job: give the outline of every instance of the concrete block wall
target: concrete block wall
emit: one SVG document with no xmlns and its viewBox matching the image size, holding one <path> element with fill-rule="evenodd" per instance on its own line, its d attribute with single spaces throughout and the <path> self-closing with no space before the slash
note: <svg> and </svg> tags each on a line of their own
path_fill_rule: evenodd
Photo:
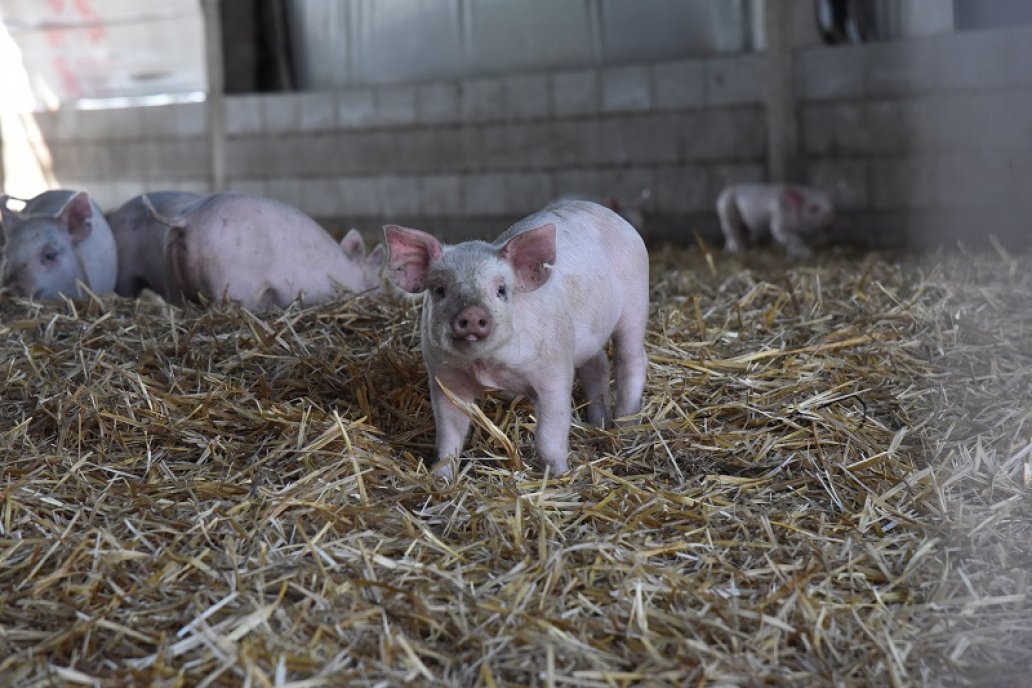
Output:
<svg viewBox="0 0 1032 688">
<path fill-rule="evenodd" d="M 296 205 L 331 225 L 354 225 L 373 233 L 385 219 L 431 228 L 449 237 L 502 231 L 507 224 L 563 194 L 613 195 L 630 200 L 647 187 L 653 192 L 647 211 L 661 220 L 654 226 L 658 233 L 675 218 L 689 217 L 715 229 L 711 208 L 719 188 L 727 179 L 748 180 L 762 178 L 766 143 L 759 84 L 760 56 L 744 56 L 418 84 L 299 94 L 232 96 L 227 99 L 227 185 L 276 198 Z"/>
<path fill-rule="evenodd" d="M 205 103 L 181 103 L 154 107 L 86 110 L 67 109 L 35 114 L 35 121 L 50 159 L 53 172 L 60 187 L 87 189 L 104 209 L 113 209 L 129 198 L 149 190 L 170 189 L 207 193 L 210 168 Z"/>
<path fill-rule="evenodd" d="M 839 187 L 839 204 L 848 212 L 841 231 L 862 241 L 887 244 L 951 243 L 958 239 L 977 241 L 991 233 L 1006 241 L 1028 241 L 1032 236 L 1032 29 L 1026 28 L 970 32 L 897 43 L 857 47 L 817 48 L 800 52 L 796 63 L 802 147 L 808 178 L 815 183 Z"/>
<path fill-rule="evenodd" d="M 269 196 L 294 204 L 336 231 L 353 224 L 372 235 L 385 220 L 410 223 L 454 237 L 499 232 L 511 222 L 563 194 L 612 195 L 630 200 L 647 187 L 653 192 L 646 209 L 654 232 L 682 231 L 687 223 L 715 232 L 712 203 L 724 182 L 762 179 L 766 145 L 760 83 L 761 55 L 740 56 L 393 86 L 355 88 L 341 91 L 227 96 L 226 101 L 226 185 L 229 189 Z M 114 207 L 138 192 L 167 188 L 207 191 L 211 179 L 205 103 L 127 109 L 41 113 L 36 117 L 60 184 L 90 189 L 104 207 Z"/>
</svg>

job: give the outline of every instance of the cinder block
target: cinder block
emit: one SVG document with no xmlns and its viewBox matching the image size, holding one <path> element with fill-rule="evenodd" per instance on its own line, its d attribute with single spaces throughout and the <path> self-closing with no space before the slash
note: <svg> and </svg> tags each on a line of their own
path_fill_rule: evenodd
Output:
<svg viewBox="0 0 1032 688">
<path fill-rule="evenodd" d="M 649 68 L 644 66 L 632 66 L 607 69 L 602 72 L 603 97 L 602 102 L 604 111 L 609 112 L 644 111 L 652 107 L 652 93 L 651 76 Z"/>
<path fill-rule="evenodd" d="M 143 135 L 142 114 L 144 108 L 134 107 L 107 109 L 107 125 L 110 135 L 105 137 L 124 141 L 140 139 Z M 205 129 L 202 135 L 207 131 Z"/>
<path fill-rule="evenodd" d="M 584 165 L 607 166 L 628 164 L 630 161 L 627 148 L 626 135 L 624 128 L 626 122 L 621 118 L 607 118 L 580 121 L 577 125 L 577 134 L 581 139 L 580 143 L 581 155 L 580 163 Z"/>
<path fill-rule="evenodd" d="M 1029 187 L 1016 190 L 1010 181 L 1015 177 L 1011 157 L 1002 152 L 982 149 L 973 149 L 964 151 L 953 151 L 936 156 L 940 184 L 939 189 L 941 206 L 947 208 L 1015 208 L 1029 193 Z"/>
<path fill-rule="evenodd" d="M 521 215 L 526 215 L 541 209 L 554 197 L 550 177 L 547 173 L 512 173 L 505 176 L 505 212 Z"/>
<path fill-rule="evenodd" d="M 268 197 L 287 204 L 304 211 L 303 205 L 304 201 L 304 187 L 307 180 L 290 177 L 277 177 L 266 180 L 266 190 Z"/>
<path fill-rule="evenodd" d="M 823 46 L 796 53 L 799 57 L 796 61 L 796 95 L 802 100 L 826 100 L 858 97 L 863 94 L 864 72 L 864 48 L 849 46 Z"/>
<path fill-rule="evenodd" d="M 369 126 L 375 122 L 376 110 L 374 91 L 368 88 L 351 88 L 339 93 L 337 105 L 337 125 L 343 128 L 355 128 Z"/>
<path fill-rule="evenodd" d="M 32 120 L 37 128 L 43 141 L 48 144 L 57 141 L 58 115 L 56 111 L 31 112 Z"/>
<path fill-rule="evenodd" d="M 449 127 L 445 128 L 417 129 L 397 132 L 395 137 L 399 144 L 397 159 L 389 163 L 397 170 L 412 173 L 426 174 L 464 171 L 467 167 L 467 158 L 463 143 L 463 132 L 460 128 Z"/>
<path fill-rule="evenodd" d="M 459 102 L 459 86 L 453 82 L 443 82 L 423 85 L 418 88 L 417 97 L 418 120 L 423 124 L 438 124 L 457 122 L 460 113 Z"/>
<path fill-rule="evenodd" d="M 764 98 L 761 75 L 761 56 L 750 54 L 731 57 L 713 58 L 705 61 L 706 83 L 706 103 L 711 106 L 723 106 L 760 103 Z"/>
<path fill-rule="evenodd" d="M 209 150 L 206 141 L 199 139 L 162 140 L 156 142 L 158 154 L 161 165 L 161 176 L 176 180 L 191 179 L 208 176 L 210 166 Z"/>
<path fill-rule="evenodd" d="M 465 176 L 464 181 L 465 191 L 463 195 L 465 202 L 465 215 L 500 215 L 507 212 L 506 193 L 506 175 L 500 173 Z"/>
<path fill-rule="evenodd" d="M 548 116 L 550 110 L 549 99 L 549 78 L 545 73 L 528 75 L 510 76 L 505 79 L 506 99 L 507 107 L 510 117 L 519 120 L 542 118 Z"/>
<path fill-rule="evenodd" d="M 914 124 L 908 121 L 905 110 L 900 101 L 896 99 L 870 100 L 865 103 L 863 123 L 870 132 L 866 150 L 857 151 L 862 154 L 899 154 L 909 148 Z"/>
<path fill-rule="evenodd" d="M 355 215 L 360 216 L 380 216 L 384 215 L 380 201 L 381 194 L 379 179 L 372 177 L 346 177 L 338 180 L 337 187 L 338 202 L 341 216 Z"/>
<path fill-rule="evenodd" d="M 620 168 L 604 168 L 599 170 L 597 185 L 594 190 L 600 198 L 610 197 L 615 198 L 620 204 L 626 204 L 638 199 L 642 192 L 647 190 L 651 196 L 655 196 L 656 188 L 655 170 L 647 167 L 624 167 Z M 652 200 L 646 202 L 644 207 L 652 208 Z"/>
<path fill-rule="evenodd" d="M 934 87 L 938 79 L 938 50 L 933 42 L 926 40 L 868 45 L 864 49 L 864 92 L 868 95 L 913 95 L 930 92 Z"/>
<path fill-rule="evenodd" d="M 686 161 L 743 160 L 762 158 L 766 153 L 766 125 L 760 108 L 724 108 L 704 110 L 698 113 L 681 116 L 679 148 L 681 159 Z"/>
<path fill-rule="evenodd" d="M 539 170 L 552 169 L 559 166 L 572 166 L 580 163 L 583 159 L 583 139 L 581 135 L 582 123 L 575 121 L 549 120 L 535 123 L 509 125 L 507 130 L 508 150 L 505 154 L 507 159 L 497 161 L 501 169 L 528 169 Z"/>
<path fill-rule="evenodd" d="M 483 122 L 504 119 L 506 112 L 506 105 L 504 95 L 504 83 L 502 79 L 486 78 L 484 79 L 473 79 L 462 82 L 460 90 L 461 96 L 461 108 L 463 120 L 467 122 Z"/>
<path fill-rule="evenodd" d="M 853 160 L 837 158 L 821 158 L 808 162 L 807 183 L 830 194 L 837 210 L 866 210 L 871 206 L 868 185 L 868 166 L 865 160 Z"/>
<path fill-rule="evenodd" d="M 877 159 L 870 162 L 870 187 L 871 201 L 875 209 L 890 209 L 933 208 L 939 205 L 942 194 L 942 187 L 937 156 L 931 155 L 921 155 L 898 158 Z"/>
<path fill-rule="evenodd" d="M 271 94 L 262 96 L 263 118 L 266 133 L 281 134 L 297 131 L 300 117 L 299 107 L 300 99 L 296 94 L 290 93 L 283 94 Z"/>
<path fill-rule="evenodd" d="M 339 193 L 339 180 L 331 177 L 313 177 L 301 179 L 299 208 L 304 212 L 313 217 L 320 218 L 336 217 L 344 214 Z"/>
<path fill-rule="evenodd" d="M 264 179 L 228 179 L 226 187 L 226 191 L 243 194 L 264 197 L 268 196 L 266 187 L 266 183 Z"/>
<path fill-rule="evenodd" d="M 707 172 L 703 167 L 678 167 L 658 168 L 655 173 L 655 195 L 654 206 L 657 212 L 666 213 L 690 213 L 711 210 L 709 199 L 709 182 Z"/>
<path fill-rule="evenodd" d="M 552 174 L 552 188 L 554 192 L 554 198 L 566 197 L 575 198 L 586 198 L 599 197 L 606 194 L 605 185 L 602 179 L 602 172 L 597 168 L 590 169 L 561 169 Z"/>
<path fill-rule="evenodd" d="M 550 75 L 552 98 L 552 111 L 555 116 L 561 117 L 596 114 L 600 108 L 600 78 L 598 72 L 591 70 L 558 72 Z"/>
<path fill-rule="evenodd" d="M 409 125 L 415 123 L 417 118 L 417 92 L 414 86 L 385 86 L 377 89 L 375 97 L 376 103 L 376 126 L 390 126 Z"/>
<path fill-rule="evenodd" d="M 207 120 L 207 103 L 176 103 L 160 107 L 166 111 L 166 117 L 158 121 L 166 127 L 164 134 L 173 138 L 206 137 L 208 127 Z"/>
<path fill-rule="evenodd" d="M 937 90 L 975 89 L 980 90 L 1008 87 L 1010 81 L 1012 60 L 1012 45 L 1009 31 L 970 31 L 937 37 L 921 47 L 931 51 L 934 67 L 931 71 L 933 79 L 930 86 Z"/>
<path fill-rule="evenodd" d="M 1032 27 L 1021 27 L 1008 32 L 1008 39 L 1010 43 L 1010 58 L 1008 67 L 1006 71 L 1008 85 L 1027 86 L 1032 85 Z"/>
<path fill-rule="evenodd" d="M 463 196 L 464 188 L 462 176 L 456 175 L 432 175 L 420 177 L 419 192 L 419 210 L 420 214 L 433 217 L 440 216 L 452 216 L 461 215 L 465 206 Z"/>
<path fill-rule="evenodd" d="M 327 130 L 335 128 L 336 124 L 337 94 L 328 92 L 310 92 L 297 95 L 297 101 L 298 118 L 295 126 L 298 131 L 316 131 Z"/>
<path fill-rule="evenodd" d="M 661 109 L 681 109 L 702 107 L 705 102 L 705 72 L 703 60 L 682 60 L 681 61 L 661 63 L 654 66 L 655 106 Z"/>
<path fill-rule="evenodd" d="M 676 161 L 678 156 L 678 144 L 680 133 L 681 118 L 673 114 L 654 114 L 622 117 L 618 121 L 622 124 L 625 154 L 627 162 L 637 165 L 643 165 Z"/>
<path fill-rule="evenodd" d="M 834 150 L 835 142 L 835 123 L 833 115 L 834 106 L 821 103 L 804 105 L 800 106 L 800 129 L 799 133 L 801 147 L 804 153 L 818 156 L 830 154 Z"/>
<path fill-rule="evenodd" d="M 256 134 L 264 131 L 263 112 L 261 96 L 253 95 L 240 96 L 234 95 L 227 97 L 225 101 L 226 109 L 226 131 L 229 136 L 237 136 L 247 134 Z"/>
<path fill-rule="evenodd" d="M 56 141 L 69 142 L 80 140 L 78 117 L 80 111 L 70 108 L 63 108 L 56 111 L 53 134 Z"/>
<path fill-rule="evenodd" d="M 420 209 L 420 176 L 409 176 L 403 177 L 390 175 L 381 177 L 379 182 L 381 214 L 388 219 L 395 217 L 417 215 Z"/>
<path fill-rule="evenodd" d="M 724 189 L 733 184 L 750 183 L 758 183 L 766 181 L 766 173 L 763 165 L 756 163 L 733 163 L 713 165 L 708 168 L 708 182 L 709 186 L 706 197 L 706 201 L 709 209 L 714 209 L 717 198 Z"/>
</svg>

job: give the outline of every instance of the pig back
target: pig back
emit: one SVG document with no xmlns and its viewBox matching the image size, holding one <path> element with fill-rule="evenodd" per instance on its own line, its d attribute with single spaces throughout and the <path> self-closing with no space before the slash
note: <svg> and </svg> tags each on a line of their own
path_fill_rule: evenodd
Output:
<svg viewBox="0 0 1032 688">
<path fill-rule="evenodd" d="M 298 209 L 275 200 L 238 194 L 216 194 L 197 201 L 181 217 L 183 226 L 173 231 L 169 244 L 169 272 L 178 287 L 189 295 L 204 293 L 213 298 L 226 297 L 251 306 L 267 295 L 271 295 L 271 303 L 284 306 L 303 292 L 310 302 L 324 299 L 336 293 L 339 287 L 361 292 L 361 274 L 349 261 L 338 243 L 317 223 Z"/>
<path fill-rule="evenodd" d="M 648 253 L 641 236 L 629 223 L 616 213 L 600 205 L 585 201 L 567 201 L 553 205 L 518 222 L 497 239 L 494 245 L 499 246 L 518 234 L 552 222 L 556 228 L 556 260 L 551 268 L 552 276 L 542 287 L 526 295 L 530 321 L 561 327 L 564 320 L 572 323 L 575 343 L 575 362 L 579 365 L 594 355 L 608 340 L 622 318 L 648 309 Z"/>
</svg>

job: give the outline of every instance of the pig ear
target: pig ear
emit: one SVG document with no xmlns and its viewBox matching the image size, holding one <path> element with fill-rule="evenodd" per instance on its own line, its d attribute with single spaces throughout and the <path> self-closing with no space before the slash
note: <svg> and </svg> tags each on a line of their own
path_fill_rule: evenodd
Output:
<svg viewBox="0 0 1032 688">
<path fill-rule="evenodd" d="M 92 231 L 92 208 L 88 194 L 84 192 L 79 192 L 72 197 L 60 211 L 58 219 L 61 224 L 65 226 L 72 239 L 73 243 L 79 243 L 87 239 Z"/>
<path fill-rule="evenodd" d="M 425 280 L 428 267 L 431 262 L 439 259 L 444 251 L 436 238 L 422 231 L 388 224 L 384 229 L 388 252 L 387 264 L 390 278 L 399 288 L 410 293 L 418 293 L 425 290 Z"/>
<path fill-rule="evenodd" d="M 368 264 L 378 269 L 382 267 L 385 264 L 387 251 L 383 243 L 379 243 L 366 257 L 365 259 Z"/>
<path fill-rule="evenodd" d="M 0 220 L 2 222 L 4 234 L 9 234 L 13 229 L 19 217 L 18 213 L 10 209 L 4 205 L 0 205 Z M 4 201 L 6 204 L 6 197 Z"/>
<path fill-rule="evenodd" d="M 354 259 L 358 259 L 364 256 L 366 248 L 364 241 L 360 233 L 356 229 L 352 228 L 345 235 L 341 240 L 340 244 L 347 255 Z"/>
<path fill-rule="evenodd" d="M 556 229 L 554 224 L 549 223 L 537 228 L 521 233 L 510 239 L 501 249 L 499 255 L 513 266 L 517 278 L 516 289 L 521 292 L 531 292 L 546 284 L 552 273 L 546 266 L 554 264 L 556 255 Z"/>
<path fill-rule="evenodd" d="M 799 190 L 790 188 L 783 191 L 783 199 L 790 205 L 798 208 L 803 204 L 804 200 L 803 194 Z"/>
</svg>

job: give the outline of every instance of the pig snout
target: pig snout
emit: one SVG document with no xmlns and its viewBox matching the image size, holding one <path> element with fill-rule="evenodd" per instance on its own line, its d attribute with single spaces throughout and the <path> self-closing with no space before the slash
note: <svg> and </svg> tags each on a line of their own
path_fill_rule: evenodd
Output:
<svg viewBox="0 0 1032 688">
<path fill-rule="evenodd" d="M 492 318 L 486 309 L 475 304 L 464 309 L 451 320 L 451 329 L 453 336 L 457 339 L 469 342 L 481 341 L 489 336 L 492 330 Z"/>
</svg>

